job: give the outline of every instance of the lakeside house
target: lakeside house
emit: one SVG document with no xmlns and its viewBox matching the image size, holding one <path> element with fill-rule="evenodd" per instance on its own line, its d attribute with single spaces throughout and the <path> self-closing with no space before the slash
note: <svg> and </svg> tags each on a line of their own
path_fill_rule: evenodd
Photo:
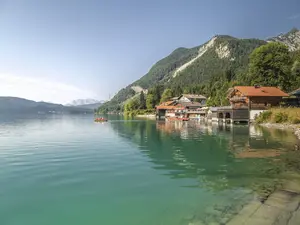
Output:
<svg viewBox="0 0 300 225">
<path fill-rule="evenodd" d="M 157 106 L 156 107 L 157 119 L 165 118 L 184 118 L 199 119 L 204 118 L 210 121 L 229 123 L 248 123 L 253 120 L 262 112 L 272 107 L 277 106 L 282 102 L 284 98 L 288 97 L 289 95 L 276 87 L 268 87 L 255 85 L 257 86 L 236 86 L 228 90 L 227 97 L 230 103 L 229 106 L 214 107 L 206 108 L 206 97 L 200 95 L 184 94 L 178 97 L 173 97 L 170 101 L 164 102 Z M 299 99 L 300 97 L 300 89 L 299 91 Z"/>
<path fill-rule="evenodd" d="M 266 110 L 271 107 L 278 106 L 282 102 L 284 97 L 288 97 L 289 95 L 276 87 L 269 87 L 261 86 L 255 85 L 257 86 L 236 86 L 228 90 L 227 97 L 230 103 L 230 106 L 218 108 L 218 121 L 229 122 L 229 123 L 240 122 L 247 122 L 252 121 L 262 112 Z"/>
<path fill-rule="evenodd" d="M 202 95 L 188 94 L 182 94 L 181 96 L 172 98 L 170 101 L 164 102 L 157 106 L 156 107 L 156 111 L 157 117 L 158 119 L 171 117 L 186 118 L 198 118 L 203 117 L 203 119 L 206 115 L 206 111 L 202 108 L 205 107 L 206 101 L 206 97 Z"/>
</svg>

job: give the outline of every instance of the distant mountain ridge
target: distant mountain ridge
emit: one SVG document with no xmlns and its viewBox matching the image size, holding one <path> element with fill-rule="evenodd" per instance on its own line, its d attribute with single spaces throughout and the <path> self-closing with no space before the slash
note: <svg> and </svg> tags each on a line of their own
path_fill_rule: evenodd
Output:
<svg viewBox="0 0 300 225">
<path fill-rule="evenodd" d="M 12 113 L 33 114 L 77 114 L 92 113 L 93 111 L 94 110 L 84 108 L 74 107 L 65 106 L 61 104 L 57 104 L 44 102 L 37 102 L 30 100 L 25 99 L 16 97 L 0 97 L 0 114 Z"/>
<path fill-rule="evenodd" d="M 76 99 L 78 100 L 73 100 L 73 101 L 65 105 L 68 106 L 77 106 L 86 105 L 100 103 L 104 103 L 104 101 L 97 100 L 93 99 Z"/>
</svg>

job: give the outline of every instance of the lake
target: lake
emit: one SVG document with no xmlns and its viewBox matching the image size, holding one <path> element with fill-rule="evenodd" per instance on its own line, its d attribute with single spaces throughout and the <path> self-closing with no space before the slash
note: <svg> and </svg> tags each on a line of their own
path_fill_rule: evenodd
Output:
<svg viewBox="0 0 300 225">
<path fill-rule="evenodd" d="M 145 120 L 125 120 L 121 117 L 111 116 L 108 123 L 94 123 L 91 116 L 41 116 L 24 118 L 6 117 L 0 119 L 0 224 L 9 225 L 100 225 L 188 225 L 191 221 L 200 220 L 208 222 L 233 215 L 236 210 L 256 195 L 252 188 L 253 184 L 270 181 L 277 179 L 276 175 L 266 173 L 272 166 L 275 156 L 294 147 L 297 138 L 289 131 L 263 129 L 258 127 L 239 126 L 231 127 L 204 124 L 197 122 L 169 122 Z M 221 210 L 227 209 L 226 213 Z"/>
</svg>

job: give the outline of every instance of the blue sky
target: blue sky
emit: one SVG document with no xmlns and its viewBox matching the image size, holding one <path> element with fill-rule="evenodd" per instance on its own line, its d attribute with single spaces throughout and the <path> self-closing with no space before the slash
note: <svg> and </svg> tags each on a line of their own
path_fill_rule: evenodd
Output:
<svg viewBox="0 0 300 225">
<path fill-rule="evenodd" d="M 24 97 L 30 99 L 64 103 L 79 98 L 89 98 L 106 99 L 117 92 L 121 88 L 144 75 L 154 63 L 174 50 L 179 47 L 191 47 L 199 45 L 207 41 L 215 34 L 226 34 L 243 38 L 265 38 L 289 31 L 293 27 L 300 27 L 300 0 L 253 0 L 249 1 L 241 0 L 188 0 L 184 1 L 168 0 L 118 0 L 87 0 L 83 1 L 71 0 L 0 0 L 0 60 L 0 95 Z"/>
</svg>

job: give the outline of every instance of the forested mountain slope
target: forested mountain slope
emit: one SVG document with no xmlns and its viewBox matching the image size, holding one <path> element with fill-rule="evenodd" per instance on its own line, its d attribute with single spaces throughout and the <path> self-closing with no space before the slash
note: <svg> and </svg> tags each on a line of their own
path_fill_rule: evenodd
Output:
<svg viewBox="0 0 300 225">
<path fill-rule="evenodd" d="M 286 43 L 291 50 L 299 49 L 298 40 L 300 37 L 300 33 L 296 28 L 286 34 L 275 37 L 266 41 L 257 39 L 241 39 L 223 35 L 217 35 L 204 44 L 193 48 L 179 48 L 174 51 L 168 56 L 159 61 L 151 68 L 147 74 L 143 76 L 138 80 L 119 91 L 111 100 L 100 107 L 100 111 L 104 112 L 111 111 L 121 110 L 123 102 L 137 94 L 135 90 L 143 90 L 146 94 L 148 89 L 157 85 L 161 85 L 165 88 L 170 88 L 182 90 L 189 86 L 206 84 L 210 82 L 218 81 L 218 76 L 226 76 L 230 80 L 234 79 L 243 80 L 247 70 L 249 61 L 249 55 L 258 47 L 272 41 Z"/>
</svg>

